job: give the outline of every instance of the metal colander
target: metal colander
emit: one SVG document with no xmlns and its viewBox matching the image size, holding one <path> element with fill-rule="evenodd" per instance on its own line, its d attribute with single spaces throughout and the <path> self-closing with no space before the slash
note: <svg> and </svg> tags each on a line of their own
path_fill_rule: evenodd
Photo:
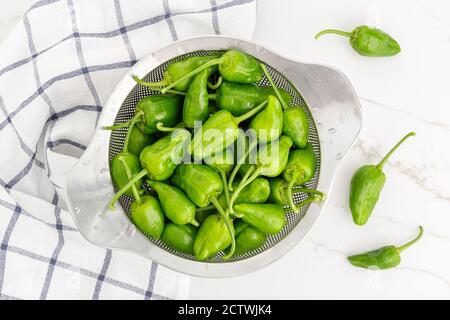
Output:
<svg viewBox="0 0 450 320">
<path fill-rule="evenodd" d="M 321 215 L 326 202 L 305 207 L 299 215 L 286 214 L 287 225 L 281 232 L 268 238 L 267 242 L 257 249 L 224 262 L 219 257 L 203 262 L 195 261 L 193 257 L 173 250 L 160 241 L 149 238 L 137 231 L 127 215 L 129 209 L 130 199 L 125 197 L 120 198 L 121 208 L 110 210 L 109 203 L 115 191 L 111 179 L 109 168 L 110 159 L 121 150 L 127 128 L 111 132 L 100 128 L 116 123 L 120 123 L 131 118 L 138 100 L 150 94 L 157 94 L 137 85 L 130 76 L 134 74 L 149 81 L 160 81 L 168 63 L 194 55 L 203 55 L 226 50 L 233 48 L 247 53 L 266 63 L 277 85 L 294 96 L 293 104 L 298 105 L 304 109 L 309 119 L 310 140 L 316 153 L 318 169 L 314 177 L 306 186 L 329 194 L 338 168 L 357 137 L 362 123 L 359 101 L 350 83 L 343 73 L 331 67 L 315 64 L 302 63 L 288 59 L 260 45 L 244 40 L 222 36 L 204 36 L 180 41 L 168 45 L 142 59 L 128 71 L 114 89 L 104 107 L 93 139 L 82 156 L 72 169 L 66 181 L 66 199 L 75 224 L 84 238 L 91 243 L 100 247 L 127 251 L 147 258 L 168 268 L 187 274 L 204 277 L 228 277 L 241 275 L 259 270 L 280 258 L 303 240 Z M 297 195 L 294 202 L 300 202 L 305 196 Z M 264 79 L 260 84 L 269 85 Z"/>
<path fill-rule="evenodd" d="M 320 169 L 320 150 L 318 133 L 314 120 L 308 107 L 299 92 L 286 77 L 272 67 L 267 66 L 268 70 L 277 86 L 282 89 L 290 93 L 293 97 L 291 104 L 302 108 L 306 113 L 309 124 L 309 141 L 312 145 L 315 152 L 317 164 L 317 169 L 315 175 L 305 186 L 315 189 L 317 187 Z M 293 230 L 307 212 L 309 206 L 304 206 L 299 214 L 295 214 L 291 211 L 287 211 L 286 216 L 287 223 L 283 230 L 275 235 L 270 235 L 264 245 L 256 249 L 234 257 L 226 261 L 219 258 L 224 254 L 221 252 L 215 257 L 206 262 L 212 263 L 224 263 L 236 261 L 249 258 L 254 256 L 269 249 L 282 240 Z M 131 91 L 121 105 L 116 117 L 114 124 L 119 124 L 127 121 L 133 117 L 137 102 L 146 96 L 160 93 L 152 90 L 148 87 L 136 85 Z M 150 71 L 144 78 L 145 81 L 154 82 L 162 80 L 164 73 L 168 64 L 194 56 L 210 55 L 216 53 L 222 53 L 225 51 L 213 50 L 202 50 L 181 55 L 167 61 Z M 109 161 L 122 150 L 125 137 L 128 129 L 122 128 L 112 131 L 109 146 Z M 195 260 L 194 256 L 178 251 L 168 246 L 160 240 L 152 237 L 148 237 L 154 244 L 167 251 L 180 257 L 191 260 Z M 130 206 L 134 199 L 124 195 L 119 200 L 122 207 L 127 214 L 129 214 Z M 294 195 L 295 204 L 309 197 L 301 192 Z M 257 84 L 269 86 L 270 84 L 265 77 Z"/>
</svg>

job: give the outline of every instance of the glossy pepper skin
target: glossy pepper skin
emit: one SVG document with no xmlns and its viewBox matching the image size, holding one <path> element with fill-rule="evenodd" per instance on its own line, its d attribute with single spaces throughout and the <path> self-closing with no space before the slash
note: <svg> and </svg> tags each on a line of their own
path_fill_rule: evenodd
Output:
<svg viewBox="0 0 450 320">
<path fill-rule="evenodd" d="M 415 132 L 410 132 L 397 143 L 380 162 L 378 165 L 366 165 L 359 168 L 354 174 L 351 181 L 350 190 L 350 198 L 349 203 L 352 214 L 353 220 L 356 225 L 362 225 L 366 224 L 378 200 L 386 180 L 386 176 L 382 170 L 384 165 L 397 148 L 408 138 L 415 135 Z"/>
<path fill-rule="evenodd" d="M 130 153 L 126 152 L 122 152 L 116 156 L 111 160 L 110 167 L 111 177 L 114 184 L 118 189 L 122 189 L 130 180 L 127 174 L 126 169 L 124 166 L 124 161 L 125 161 L 131 173 L 131 177 L 137 176 L 141 170 L 141 166 L 138 157 Z M 135 184 L 138 190 L 142 190 L 142 180 L 138 180 Z M 133 193 L 130 187 L 124 194 L 130 197 L 133 197 Z"/>
<path fill-rule="evenodd" d="M 309 133 L 309 125 L 308 120 L 306 114 L 303 109 L 299 106 L 294 106 L 290 107 L 288 102 L 283 96 L 281 91 L 275 84 L 271 76 L 264 65 L 261 64 L 261 67 L 271 85 L 272 88 L 280 102 L 284 111 L 283 114 L 283 124 L 282 131 L 283 135 L 290 137 L 297 148 L 303 148 L 307 145 Z"/>
<path fill-rule="evenodd" d="M 208 68 L 215 65 L 219 65 L 219 72 L 223 79 L 228 81 L 240 83 L 252 83 L 260 81 L 262 77 L 262 71 L 258 62 L 255 58 L 242 52 L 235 50 L 228 50 L 219 58 L 210 60 L 191 72 L 187 73 L 176 81 L 165 87 L 161 91 L 163 94 L 186 79 L 191 77 Z"/>
<path fill-rule="evenodd" d="M 144 147 L 145 147 L 151 144 L 155 141 L 153 136 L 148 135 L 143 132 L 136 126 L 134 126 L 131 130 L 130 136 L 130 140 L 128 146 L 128 151 L 136 156 L 139 156 Z"/>
<path fill-rule="evenodd" d="M 195 121 L 199 121 L 203 122 L 207 119 L 209 115 L 209 111 L 208 84 L 208 77 L 214 72 L 216 68 L 212 67 L 202 71 L 196 75 L 191 83 L 187 92 L 184 100 L 183 111 L 183 121 L 188 127 L 193 128 Z"/>
<path fill-rule="evenodd" d="M 171 247 L 179 251 L 184 252 L 189 254 L 193 254 L 194 252 L 193 248 L 195 239 L 197 234 L 197 228 L 192 225 L 178 225 L 169 221 L 165 226 L 163 231 L 161 235 L 161 240 Z"/>
<path fill-rule="evenodd" d="M 278 99 L 274 96 L 270 95 L 267 99 L 267 105 L 263 110 L 253 117 L 250 123 L 249 128 L 255 131 L 257 139 L 261 143 L 266 143 L 277 140 L 280 136 L 282 132 L 283 128 L 283 110 L 281 105 Z"/>
<path fill-rule="evenodd" d="M 388 57 L 400 53 L 401 49 L 397 41 L 393 39 L 390 35 L 379 29 L 363 25 L 356 28 L 351 32 L 347 32 L 339 30 L 329 29 L 320 32 L 314 37 L 317 39 L 324 34 L 335 34 L 348 37 L 350 38 L 350 43 L 354 50 L 361 55 L 371 57 Z"/>
<path fill-rule="evenodd" d="M 190 146 L 189 151 L 196 159 L 201 159 L 209 157 L 231 146 L 235 142 L 239 135 L 241 129 L 238 126 L 241 122 L 253 116 L 266 107 L 267 102 L 264 102 L 257 107 L 239 117 L 234 117 L 228 110 L 220 110 L 211 116 L 207 121 L 203 123 L 201 130 L 195 132 Z"/>
<path fill-rule="evenodd" d="M 140 84 L 155 89 L 162 86 L 167 86 L 180 79 L 185 75 L 201 66 L 205 63 L 213 59 L 217 59 L 221 55 L 217 54 L 215 55 L 199 56 L 195 56 L 191 57 L 172 63 L 168 65 L 163 77 L 163 80 L 158 82 L 148 82 L 141 80 L 136 77 L 132 77 Z M 187 91 L 194 77 L 186 77 L 179 81 L 177 83 L 174 87 L 175 90 L 183 92 Z"/>
<path fill-rule="evenodd" d="M 234 204 L 248 203 L 252 204 L 257 203 L 264 203 L 268 200 L 270 192 L 270 188 L 269 181 L 264 178 L 261 177 L 257 178 L 244 188 L 242 190 L 237 197 Z M 226 208 L 226 203 L 223 194 L 218 198 L 221 205 Z M 233 181 L 233 187 L 236 189 L 241 181 Z"/>
<path fill-rule="evenodd" d="M 228 110 L 234 116 L 239 116 L 251 110 L 267 99 L 268 95 L 275 95 L 273 88 L 269 86 L 259 86 L 255 84 L 243 84 L 225 81 L 224 80 L 219 87 L 215 95 L 211 95 L 216 101 L 220 109 Z M 293 98 L 289 93 L 283 90 L 279 89 L 281 94 L 286 102 L 289 104 Z"/>
<path fill-rule="evenodd" d="M 216 254 L 230 246 L 231 242 L 231 237 L 226 225 L 223 220 L 219 215 L 214 214 L 209 216 L 204 220 L 199 229 L 196 237 L 194 243 L 194 255 L 198 261 L 202 261 L 210 258 L 216 255 Z"/>
<path fill-rule="evenodd" d="M 179 189 L 175 187 L 162 182 L 157 181 L 147 180 L 147 183 L 157 194 L 163 210 L 167 217 L 173 222 L 178 225 L 191 224 L 198 227 L 199 223 L 195 219 L 195 213 L 196 207 L 194 203 L 188 198 L 184 192 Z"/>
<path fill-rule="evenodd" d="M 294 180 L 296 184 L 303 184 L 311 180 L 315 173 L 316 169 L 316 159 L 312 144 L 308 143 L 305 149 L 300 149 L 294 150 L 290 152 L 287 165 L 283 172 L 283 178 L 288 182 Z"/>
<path fill-rule="evenodd" d="M 223 191 L 223 185 L 220 176 L 212 169 L 206 165 L 198 164 L 182 164 L 177 167 L 170 181 L 176 186 L 183 190 L 194 203 L 200 208 L 208 206 L 211 202 L 211 198 L 217 198 Z"/>
<path fill-rule="evenodd" d="M 240 219 L 237 219 L 234 224 L 235 228 L 236 240 L 236 246 L 235 255 L 240 255 L 253 250 L 259 247 L 264 244 L 267 238 L 266 234 L 259 230 L 249 225 L 244 221 Z"/>
<path fill-rule="evenodd" d="M 360 254 L 355 255 L 348 257 L 349 262 L 353 265 L 358 267 L 370 269 L 381 269 L 381 270 L 393 268 L 399 265 L 401 261 L 401 257 L 400 254 L 409 247 L 418 241 L 423 235 L 423 229 L 420 225 L 418 236 L 414 239 L 400 247 L 392 246 L 386 246 L 379 249 Z"/>
<path fill-rule="evenodd" d="M 151 95 L 146 97 L 145 97 L 138 102 L 136 106 L 136 113 L 142 110 L 143 114 L 142 120 L 136 124 L 144 133 L 151 135 L 157 132 L 156 125 L 160 121 L 163 125 L 169 127 L 174 125 L 181 120 L 182 109 L 183 105 L 183 97 L 179 95 Z"/>
<path fill-rule="evenodd" d="M 263 232 L 267 234 L 275 234 L 282 230 L 286 223 L 285 219 L 285 215 L 284 211 L 283 206 L 275 204 L 266 203 L 264 204 L 243 204 L 235 205 L 234 208 L 237 217 L 241 218 L 247 223 L 253 226 Z"/>
<path fill-rule="evenodd" d="M 158 201 L 155 197 L 149 196 L 143 196 L 140 201 L 137 200 L 132 203 L 130 210 L 130 215 L 132 221 L 141 232 L 155 238 L 159 238 L 164 228 L 164 214 Z"/>
<path fill-rule="evenodd" d="M 140 155 L 140 159 L 141 165 L 147 172 L 148 177 L 152 180 L 162 181 L 168 179 L 172 174 L 183 157 L 186 146 L 191 136 L 190 132 L 184 129 L 178 129 L 174 133 L 162 138 L 151 145 L 144 148 Z"/>
</svg>

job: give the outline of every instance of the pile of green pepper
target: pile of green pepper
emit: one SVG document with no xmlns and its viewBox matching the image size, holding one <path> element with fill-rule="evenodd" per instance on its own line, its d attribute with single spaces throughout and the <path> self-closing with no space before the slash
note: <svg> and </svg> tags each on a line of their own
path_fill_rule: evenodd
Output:
<svg viewBox="0 0 450 320">
<path fill-rule="evenodd" d="M 324 200 L 324 194 L 302 186 L 312 179 L 317 170 L 314 150 L 308 140 L 309 126 L 306 114 L 300 106 L 290 106 L 293 98 L 289 93 L 276 87 L 266 68 L 251 56 L 236 50 L 228 50 L 222 54 L 189 58 L 169 64 L 162 81 L 152 83 L 133 77 L 139 84 L 150 87 L 154 95 L 147 96 L 137 103 L 134 115 L 129 121 L 106 128 L 110 130 L 128 127 L 123 150 L 112 159 L 110 168 L 113 182 L 118 191 L 111 201 L 111 208 L 123 194 L 134 198 L 130 211 L 131 221 L 146 235 L 160 239 L 177 250 L 194 255 L 197 260 L 207 260 L 219 254 L 225 259 L 253 250 L 264 244 L 268 236 L 279 233 L 286 224 L 285 211 L 289 209 L 298 214 L 303 205 Z M 293 192 L 305 192 L 309 198 L 296 205 L 293 200 Z M 272 86 L 256 85 L 265 76 Z M 242 141 L 244 146 L 242 153 L 236 152 Z M 252 136 L 246 135 L 251 128 Z"/>
</svg>

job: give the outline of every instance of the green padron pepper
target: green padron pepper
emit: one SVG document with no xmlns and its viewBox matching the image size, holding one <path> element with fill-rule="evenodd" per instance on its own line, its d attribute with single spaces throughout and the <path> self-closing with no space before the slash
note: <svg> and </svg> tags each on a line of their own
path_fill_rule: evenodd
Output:
<svg viewBox="0 0 450 320">
<path fill-rule="evenodd" d="M 132 179 L 115 194 L 110 203 L 111 207 L 114 207 L 114 205 L 121 195 L 125 193 L 132 185 L 147 175 L 152 180 L 162 181 L 168 179 L 173 173 L 177 166 L 182 160 L 191 135 L 189 131 L 184 129 L 176 129 L 171 135 L 163 137 L 151 145 L 144 148 L 140 155 L 140 161 L 143 168 L 138 174 L 134 175 Z"/>
<path fill-rule="evenodd" d="M 187 92 L 184 100 L 183 111 L 183 121 L 187 127 L 193 128 L 196 121 L 204 122 L 208 118 L 210 113 L 209 110 L 208 85 L 208 77 L 218 69 L 215 67 L 211 67 L 202 71 L 196 75 L 191 83 Z"/>
<path fill-rule="evenodd" d="M 167 184 L 162 182 L 157 181 L 147 180 L 147 184 L 158 194 L 158 197 L 164 212 L 169 219 L 176 224 L 181 225 L 187 224 L 191 224 L 195 226 L 199 226 L 199 223 L 195 219 L 195 213 L 196 207 L 194 203 L 188 198 L 184 192 L 176 187 Z"/>
<path fill-rule="evenodd" d="M 202 125 L 201 130 L 197 130 L 194 134 L 189 150 L 190 153 L 197 159 L 207 158 L 224 150 L 232 145 L 238 137 L 241 130 L 238 126 L 241 122 L 251 118 L 267 106 L 267 100 L 253 109 L 239 117 L 234 117 L 228 110 L 220 110 L 214 114 Z"/>
<path fill-rule="evenodd" d="M 220 109 L 228 110 L 234 116 L 239 116 L 251 110 L 267 99 L 269 95 L 275 95 L 274 89 L 270 86 L 259 86 L 255 84 L 243 84 L 225 81 L 223 81 L 215 94 L 210 94 L 209 98 L 216 101 Z M 289 105 L 293 98 L 289 93 L 281 89 L 279 89 L 284 101 L 286 101 Z"/>
<path fill-rule="evenodd" d="M 140 198 L 136 196 L 136 200 L 131 204 L 130 211 L 131 220 L 135 224 L 137 228 L 145 234 L 151 236 L 155 238 L 159 238 L 164 228 L 164 214 L 158 201 L 155 197 L 147 195 Z"/>
<path fill-rule="evenodd" d="M 316 39 L 325 34 L 335 34 L 348 37 L 350 38 L 350 43 L 354 50 L 363 56 L 374 57 L 386 57 L 398 54 L 401 50 L 400 46 L 397 41 L 392 38 L 391 36 L 379 29 L 367 26 L 359 26 L 351 32 L 347 32 L 339 30 L 331 29 L 324 30 L 318 33 L 315 37 Z"/>
<path fill-rule="evenodd" d="M 163 80 L 158 82 L 147 82 L 140 80 L 136 77 L 132 77 L 141 85 L 147 86 L 158 91 L 158 87 L 163 87 L 169 85 L 174 82 L 177 81 L 177 85 L 174 85 L 174 89 L 183 92 L 187 91 L 194 77 L 193 76 L 187 77 L 183 77 L 187 74 L 213 59 L 216 59 L 221 56 L 218 54 L 216 55 L 198 56 L 191 57 L 169 64 L 164 74 Z M 164 125 L 171 126 L 166 124 Z M 184 78 L 179 81 L 178 80 Z"/>
<path fill-rule="evenodd" d="M 204 159 L 205 163 L 217 172 L 218 172 L 221 178 L 223 185 L 224 191 L 222 194 L 227 204 L 229 203 L 229 192 L 227 186 L 227 174 L 233 169 L 234 165 L 234 158 L 233 151 L 228 148 L 208 158 Z M 229 207 L 228 206 L 222 206 L 225 208 Z"/>
<path fill-rule="evenodd" d="M 195 239 L 197 234 L 197 228 L 192 225 L 187 224 L 185 225 L 180 225 L 170 222 L 165 225 L 165 226 L 163 231 L 161 235 L 161 240 L 171 247 L 175 249 L 189 254 L 193 254 L 194 252 L 193 248 Z"/>
<path fill-rule="evenodd" d="M 248 128 L 254 130 L 257 138 L 260 143 L 266 143 L 277 140 L 280 136 L 282 132 L 283 128 L 283 110 L 281 105 L 278 99 L 274 96 L 270 95 L 267 100 L 267 105 L 263 110 L 253 117 Z"/>
<path fill-rule="evenodd" d="M 146 134 L 140 130 L 137 126 L 132 127 L 134 128 L 129 128 L 131 131 L 129 140 L 128 147 L 129 152 L 137 156 L 139 156 L 144 147 L 145 147 L 153 143 L 155 140 L 153 136 Z"/>
<path fill-rule="evenodd" d="M 234 223 L 235 232 L 236 236 L 236 245 L 235 256 L 240 255 L 258 248 L 266 242 L 267 236 L 265 233 L 251 226 L 241 219 L 237 219 Z"/>
<path fill-rule="evenodd" d="M 258 177 L 244 188 L 242 190 L 236 198 L 234 204 L 249 203 L 265 203 L 268 199 L 271 191 L 269 182 L 266 178 Z M 220 204 L 225 208 L 229 207 L 228 206 L 227 201 L 226 203 L 225 198 L 222 193 L 219 199 Z M 233 187 L 237 188 L 241 181 L 233 181 Z"/>
<path fill-rule="evenodd" d="M 229 247 L 234 236 L 234 229 L 232 234 L 230 234 L 228 227 L 222 217 L 216 214 L 208 216 L 201 224 L 194 242 L 194 254 L 197 260 L 202 261 L 210 258 Z"/>
<path fill-rule="evenodd" d="M 283 114 L 283 118 L 282 133 L 292 139 L 294 145 L 299 148 L 303 148 L 307 145 L 309 133 L 309 125 L 307 117 L 305 112 L 301 106 L 289 106 L 289 101 L 285 100 L 281 91 L 276 86 L 271 76 L 264 65 L 261 64 L 261 67 L 270 83 L 278 99 L 281 104 L 284 111 Z"/>
<path fill-rule="evenodd" d="M 415 135 L 415 132 L 410 132 L 397 143 L 377 165 L 367 165 L 363 166 L 356 171 L 352 178 L 350 188 L 350 198 L 349 203 L 354 223 L 358 225 L 362 225 L 366 224 L 378 200 L 386 180 L 386 176 L 382 170 L 385 164 L 398 147 L 408 138 Z"/>
<path fill-rule="evenodd" d="M 218 198 L 223 191 L 223 183 L 218 173 L 208 166 L 201 164 L 182 164 L 178 166 L 171 178 L 171 182 L 176 186 L 183 190 L 188 196 L 198 207 L 203 208 L 207 207 L 210 203 L 215 206 L 228 230 L 231 238 L 232 249 L 224 258 L 229 258 L 233 254 L 235 246 L 234 232 L 233 227 L 228 214 L 224 210 L 219 203 Z"/>
<path fill-rule="evenodd" d="M 235 205 L 234 208 L 235 216 L 240 218 L 250 225 L 254 227 L 267 234 L 276 234 L 282 230 L 286 223 L 285 218 L 285 214 L 283 206 L 275 204 L 266 203 L 264 204 L 243 204 Z"/>
<path fill-rule="evenodd" d="M 400 254 L 405 250 L 415 243 L 422 237 L 423 233 L 423 228 L 419 225 L 419 233 L 417 237 L 409 242 L 399 247 L 393 246 L 386 246 L 376 250 L 371 251 L 361 254 L 355 255 L 348 257 L 349 262 L 353 265 L 358 267 L 372 269 L 380 269 L 382 270 L 396 267 L 400 264 L 401 260 Z"/>
<path fill-rule="evenodd" d="M 110 172 L 112 180 L 115 186 L 120 189 L 127 185 L 131 178 L 137 175 L 141 171 L 141 167 L 138 156 L 128 151 L 130 146 L 131 146 L 133 130 L 136 128 L 135 125 L 139 118 L 135 118 L 129 125 L 127 134 L 124 141 L 124 145 L 122 151 L 114 157 L 112 159 L 110 163 Z M 142 182 L 143 181 L 139 180 L 134 184 L 138 191 L 142 189 Z M 131 189 L 128 189 L 124 194 L 130 197 L 133 197 L 133 193 Z"/>
<path fill-rule="evenodd" d="M 228 50 L 220 57 L 206 62 L 198 68 L 191 71 L 162 89 L 161 92 L 164 93 L 186 79 L 195 75 L 203 70 L 215 65 L 219 65 L 219 72 L 223 79 L 228 81 L 242 83 L 252 83 L 260 81 L 262 77 L 262 71 L 257 60 L 251 56 L 236 50 Z"/>
</svg>

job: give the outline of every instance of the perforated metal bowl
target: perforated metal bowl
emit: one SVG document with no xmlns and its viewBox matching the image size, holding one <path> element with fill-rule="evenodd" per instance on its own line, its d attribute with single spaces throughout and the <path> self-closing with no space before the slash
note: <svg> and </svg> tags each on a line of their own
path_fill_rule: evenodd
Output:
<svg viewBox="0 0 450 320">
<path fill-rule="evenodd" d="M 133 67 L 115 89 L 102 113 L 98 127 L 126 121 L 132 117 L 137 102 L 146 95 L 158 93 L 136 84 L 131 78 L 131 73 L 150 81 L 160 81 L 168 63 L 195 55 L 204 55 L 233 48 L 249 53 L 266 64 L 277 86 L 289 92 L 294 98 L 292 104 L 300 106 L 305 110 L 309 121 L 310 135 L 309 139 L 313 146 L 318 161 L 315 176 L 306 186 L 316 188 L 329 194 L 334 176 L 344 156 L 358 135 L 361 125 L 361 116 L 359 103 L 350 84 L 344 75 L 333 68 L 311 64 L 303 64 L 286 59 L 259 46 L 246 41 L 224 37 L 212 36 L 191 39 L 177 42 L 150 55 Z M 109 211 L 107 205 L 114 192 L 109 172 L 109 160 L 121 150 L 127 128 L 110 132 L 98 129 L 93 140 L 68 178 L 66 187 L 67 197 L 74 220 L 83 236 L 89 241 L 99 246 L 127 250 L 144 256 L 175 270 L 193 275 L 209 277 L 220 277 L 235 276 L 256 270 L 274 261 L 291 249 L 304 237 L 317 219 L 324 205 L 304 207 L 299 215 L 288 212 L 286 217 L 288 224 L 279 234 L 270 237 L 262 247 L 226 261 L 220 260 L 220 255 L 205 262 L 198 262 L 191 256 L 172 249 L 159 240 L 148 237 L 137 231 L 127 216 L 131 199 L 123 195 L 120 200 L 121 206 L 114 212 Z M 294 198 L 297 203 L 307 196 L 298 193 Z M 269 85 L 265 78 L 260 84 Z"/>
</svg>

